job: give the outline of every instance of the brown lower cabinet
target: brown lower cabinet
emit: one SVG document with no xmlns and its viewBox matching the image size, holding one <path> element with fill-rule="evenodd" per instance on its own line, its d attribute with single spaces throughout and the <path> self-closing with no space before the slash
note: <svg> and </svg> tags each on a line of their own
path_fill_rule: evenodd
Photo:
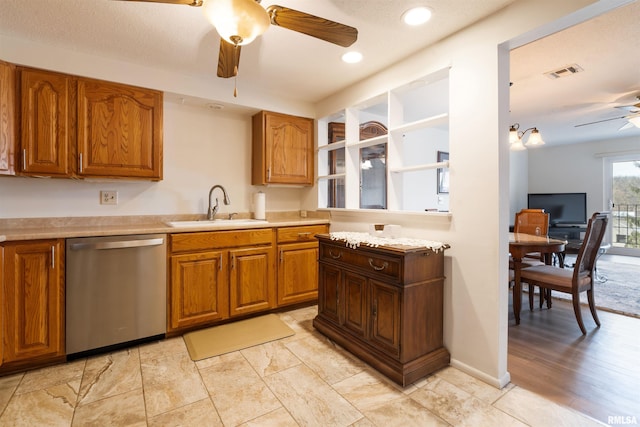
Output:
<svg viewBox="0 0 640 427">
<path fill-rule="evenodd" d="M 271 228 L 261 229 L 187 233 L 174 234 L 170 235 L 170 269 L 168 334 L 207 325 L 236 316 L 245 315 L 261 311 L 266 311 L 275 307 L 275 257 L 274 234 Z"/>
<path fill-rule="evenodd" d="M 314 327 L 334 341 L 396 382 L 405 386 L 449 364 L 450 356 L 443 344 L 443 304 L 444 258 L 443 250 L 437 253 L 425 248 L 411 247 L 359 247 L 354 249 L 346 246 L 344 241 L 332 241 L 328 235 L 319 235 L 318 315 L 313 322 Z"/>
<path fill-rule="evenodd" d="M 170 235 L 169 263 L 168 334 L 175 334 L 239 317 L 266 312 L 277 308 L 318 301 L 318 276 L 317 271 L 318 243 L 314 235 L 328 232 L 330 226 L 323 224 L 246 230 L 179 233 Z"/>
<path fill-rule="evenodd" d="M 0 278 L 2 282 L 2 355 L 0 372 L 18 369 L 22 366 L 35 366 L 59 360 L 64 360 L 65 351 L 64 344 L 65 295 L 64 278 L 64 239 L 6 242 L 0 245 Z"/>
</svg>

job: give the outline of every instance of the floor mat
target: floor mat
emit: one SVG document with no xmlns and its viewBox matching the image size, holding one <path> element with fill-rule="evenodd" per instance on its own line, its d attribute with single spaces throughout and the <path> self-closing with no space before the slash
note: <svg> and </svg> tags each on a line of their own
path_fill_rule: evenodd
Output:
<svg viewBox="0 0 640 427">
<path fill-rule="evenodd" d="M 296 333 L 275 314 L 267 315 L 191 332 L 183 335 L 184 340 L 192 360 L 196 361 L 230 352 L 235 351 L 293 335 Z"/>
</svg>

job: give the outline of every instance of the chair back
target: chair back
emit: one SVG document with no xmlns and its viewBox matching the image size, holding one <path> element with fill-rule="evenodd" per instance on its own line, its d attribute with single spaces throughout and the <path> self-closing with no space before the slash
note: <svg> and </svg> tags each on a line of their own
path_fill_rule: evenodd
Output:
<svg viewBox="0 0 640 427">
<path fill-rule="evenodd" d="M 587 228 L 583 242 L 578 253 L 574 267 L 574 280 L 581 276 L 592 275 L 594 269 L 595 263 L 606 229 L 608 221 L 608 212 L 595 212 L 589 220 Z"/>
<path fill-rule="evenodd" d="M 545 236 L 548 234 L 549 222 L 549 214 L 544 212 L 544 209 L 523 209 L 519 212 L 517 212 L 515 217 L 514 232 L 527 234 Z"/>
</svg>

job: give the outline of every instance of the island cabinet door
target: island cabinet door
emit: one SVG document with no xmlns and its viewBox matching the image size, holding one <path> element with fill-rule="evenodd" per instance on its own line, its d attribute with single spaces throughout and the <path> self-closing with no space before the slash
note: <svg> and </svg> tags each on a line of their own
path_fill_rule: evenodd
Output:
<svg viewBox="0 0 640 427">
<path fill-rule="evenodd" d="M 370 299 L 371 321 L 370 335 L 369 340 L 388 354 L 394 357 L 400 356 L 400 329 L 401 318 L 400 311 L 401 289 L 396 286 L 386 284 L 372 279 L 369 281 L 370 287 Z"/>
<path fill-rule="evenodd" d="M 268 310 L 275 307 L 275 272 L 273 251 L 271 247 L 230 250 L 230 315 L 233 316 Z"/>
<path fill-rule="evenodd" d="M 344 304 L 344 316 L 343 327 L 361 338 L 365 338 L 367 333 L 367 320 L 368 316 L 367 303 L 367 278 L 357 274 L 349 272 L 344 272 Z"/>
<path fill-rule="evenodd" d="M 225 251 L 212 251 L 203 253 L 178 255 L 171 256 L 170 316 L 169 330 L 176 330 L 206 324 L 229 318 L 228 280 L 227 259 L 229 254 Z"/>
<path fill-rule="evenodd" d="M 341 323 L 340 306 L 342 298 L 340 294 L 341 288 L 342 274 L 340 269 L 332 265 L 319 262 L 319 268 L 318 279 L 319 283 L 318 302 L 318 310 L 319 316 L 338 325 Z"/>
</svg>

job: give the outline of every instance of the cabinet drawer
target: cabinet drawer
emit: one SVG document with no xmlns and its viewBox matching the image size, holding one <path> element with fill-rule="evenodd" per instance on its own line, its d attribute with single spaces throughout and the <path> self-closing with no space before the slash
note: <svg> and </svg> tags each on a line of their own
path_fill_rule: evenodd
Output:
<svg viewBox="0 0 640 427">
<path fill-rule="evenodd" d="M 401 280 L 402 263 L 401 259 L 365 251 L 361 249 L 357 251 L 345 247 L 330 245 L 320 245 L 320 260 L 338 264 L 340 265 L 357 269 L 368 275 L 379 275 L 396 280 Z"/>
<path fill-rule="evenodd" d="M 188 233 L 179 233 L 171 234 L 170 245 L 170 250 L 172 253 L 234 247 L 245 246 L 264 245 L 268 245 L 272 244 L 273 238 L 273 230 L 270 228 L 259 229 L 224 231 Z"/>
<path fill-rule="evenodd" d="M 277 229 L 277 243 L 296 242 L 315 241 L 315 235 L 318 234 L 327 233 L 328 229 L 327 225 L 310 225 L 306 226 L 284 227 Z"/>
</svg>

